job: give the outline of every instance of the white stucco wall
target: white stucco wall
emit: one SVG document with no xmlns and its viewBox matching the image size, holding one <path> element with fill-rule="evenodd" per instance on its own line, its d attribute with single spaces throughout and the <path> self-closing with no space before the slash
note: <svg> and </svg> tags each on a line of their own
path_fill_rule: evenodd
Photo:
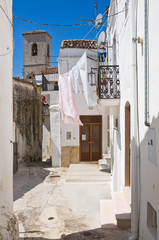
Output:
<svg viewBox="0 0 159 240">
<path fill-rule="evenodd" d="M 103 140 L 102 138 L 103 146 L 103 153 L 105 153 L 107 149 L 106 135 L 107 133 L 107 124 L 106 120 L 107 114 L 106 109 L 103 107 L 98 105 L 94 107 L 92 108 L 94 109 L 89 109 L 87 106 L 85 98 L 83 93 L 74 93 L 74 96 L 75 102 L 78 112 L 79 115 L 102 115 L 102 119 L 103 123 L 102 128 L 102 134 Z M 62 146 L 78 146 L 80 145 L 79 134 L 79 127 L 78 125 L 66 124 L 63 121 L 62 126 Z M 66 139 L 66 134 L 67 132 L 71 132 L 71 139 L 69 140 Z"/>
<path fill-rule="evenodd" d="M 159 70 L 158 64 L 159 44 L 158 45 L 159 30 L 156 24 L 159 19 L 158 11 L 159 5 L 159 1 L 149 1 L 149 96 L 150 118 L 150 129 L 144 125 L 144 106 L 145 102 L 144 98 L 144 66 L 143 62 L 145 58 L 141 56 L 141 50 L 139 45 L 138 49 L 139 69 L 139 93 L 140 99 L 139 105 L 140 127 L 140 133 L 141 165 L 141 207 L 140 230 L 140 235 L 143 239 L 148 240 L 155 239 L 150 232 L 149 227 L 147 227 L 147 203 L 150 203 L 157 213 L 157 240 L 159 239 L 159 204 L 158 199 L 159 193 L 158 188 L 159 190 L 159 147 L 158 149 L 159 141 L 159 97 L 158 90 L 159 84 L 158 80 Z M 139 19 L 138 26 L 139 36 L 144 36 L 144 18 L 143 11 L 144 1 L 142 0 L 139 5 Z M 148 143 L 150 139 L 148 135 L 153 127 L 155 134 L 155 139 L 152 138 L 153 142 L 153 146 L 149 147 Z M 148 149 L 152 148 L 152 152 Z M 155 163 L 151 162 L 154 161 Z"/>
<path fill-rule="evenodd" d="M 59 74 L 67 72 L 74 66 L 81 57 L 85 51 L 87 51 L 88 71 L 89 74 L 91 72 L 91 68 L 97 68 L 97 53 L 94 49 L 90 50 L 82 49 L 75 49 L 67 48 L 65 49 L 61 49 L 60 51 L 59 64 Z M 102 141 L 103 145 L 102 149 L 103 153 L 105 153 L 107 149 L 107 144 L 106 140 L 107 132 L 107 123 L 106 121 L 107 117 L 107 113 L 106 108 L 98 104 L 98 105 L 94 107 L 90 110 L 87 105 L 83 92 L 79 93 L 74 93 L 74 98 L 78 114 L 81 115 L 102 115 L 103 124 L 102 127 L 102 137 L 103 137 Z M 79 127 L 78 125 L 66 124 L 62 121 L 62 146 L 78 146 L 80 145 L 79 138 Z M 71 132 L 71 139 L 67 140 L 66 137 L 67 132 Z M 94 92 L 96 91 L 96 87 L 92 87 Z"/>
<path fill-rule="evenodd" d="M 117 165 L 116 178 L 115 186 L 117 190 L 124 190 L 125 174 L 125 106 L 126 102 L 129 102 L 131 107 L 131 183 L 136 184 L 136 190 L 132 189 L 132 214 L 134 217 L 138 200 L 140 203 L 140 239 L 146 240 L 159 239 L 159 206 L 158 202 L 159 190 L 159 165 L 159 148 L 157 147 L 159 144 L 159 100 L 158 88 L 159 84 L 157 79 L 159 74 L 158 62 L 159 44 L 158 45 L 159 30 L 156 24 L 158 21 L 158 15 L 159 1 L 149 1 L 149 81 L 149 97 L 150 119 L 150 128 L 145 126 L 144 121 L 145 107 L 145 86 L 144 63 L 145 53 L 142 45 L 137 43 L 138 82 L 138 103 L 136 97 L 137 87 L 135 83 L 135 59 L 133 59 L 133 55 L 135 56 L 134 48 L 135 44 L 131 39 L 135 36 L 132 30 L 135 23 L 135 9 L 132 9 L 132 0 L 129 3 L 128 17 L 125 20 L 125 12 L 118 14 L 113 28 L 109 28 L 108 33 L 110 44 L 112 44 L 114 33 L 116 33 L 117 39 L 117 52 L 120 75 L 121 91 L 120 114 L 120 120 L 121 150 L 119 155 L 117 156 L 118 162 L 120 161 L 121 166 Z M 137 37 L 144 38 L 144 0 L 138 1 Z M 149 202 L 157 214 L 157 236 L 152 234 L 146 220 L 152 218 L 148 215 L 148 210 L 147 205 Z M 122 11 L 125 6 L 125 0 L 118 0 L 117 9 L 118 12 Z M 132 218 L 132 230 L 138 224 L 137 217 Z M 138 140 L 138 132 L 139 134 L 140 159 L 139 160 L 138 149 L 136 144 Z M 137 105 L 139 109 L 139 126 L 137 126 Z M 117 185 L 117 178 L 121 181 L 120 186 Z M 150 140 L 154 141 L 150 146 Z M 137 177 L 138 173 L 141 174 L 139 178 Z M 117 135 L 114 139 L 116 145 L 116 141 Z M 136 195 L 139 199 L 136 201 Z M 137 181 L 135 179 L 139 179 L 138 184 Z M 110 56 L 110 58 L 110 63 L 112 60 Z M 155 136 L 153 139 L 153 132 Z M 116 149 L 118 151 L 117 146 Z"/>
<path fill-rule="evenodd" d="M 89 50 L 83 49 L 71 48 L 67 48 L 65 49 L 61 49 L 60 51 L 60 55 L 58 59 L 59 64 L 58 66 L 59 70 L 59 74 L 62 74 L 68 72 L 74 66 L 84 53 L 86 50 L 87 52 L 88 70 L 88 74 L 91 70 L 91 68 L 96 68 L 97 66 L 97 54 L 96 50 L 92 49 L 91 51 Z"/>
<path fill-rule="evenodd" d="M 46 102 L 49 104 L 48 115 L 43 125 L 43 146 L 42 150 L 43 158 L 44 161 L 50 157 L 50 149 L 51 151 L 52 165 L 54 167 L 60 167 L 61 165 L 61 135 L 60 131 L 61 127 L 61 123 L 59 107 L 59 91 L 43 91 L 42 94 L 46 98 Z M 53 77 L 50 76 L 51 80 Z M 51 149 L 50 148 L 50 142 L 51 144 Z"/>
<path fill-rule="evenodd" d="M 130 15 L 126 19 L 124 12 L 114 17 L 114 21 L 110 20 L 108 24 L 107 35 L 109 46 L 113 46 L 109 50 L 109 64 L 112 65 L 114 64 L 113 55 L 116 55 L 116 64 L 119 65 L 120 90 L 121 94 L 120 99 L 119 116 L 118 114 L 119 120 L 119 126 L 118 131 L 114 131 L 113 148 L 114 148 L 113 153 L 114 151 L 113 158 L 114 163 L 113 184 L 113 191 L 122 191 L 124 187 L 125 183 L 125 108 L 126 102 L 129 102 L 132 107 L 133 95 L 133 89 L 131 85 L 130 70 L 130 56 L 131 58 L 130 51 Z M 125 1 L 116 1 L 115 7 L 115 12 L 121 12 L 125 6 Z M 114 47 L 113 44 L 113 39 L 116 39 L 116 53 L 113 52 Z M 131 125 L 133 125 L 133 118 L 131 118 Z"/>
<path fill-rule="evenodd" d="M 11 217 L 13 217 L 13 110 L 12 79 L 12 74 L 13 64 L 12 60 L 13 54 L 13 43 L 12 12 L 12 1 L 7 0 L 7 1 L 2 0 L 0 4 L 0 24 L 1 28 L 0 47 L 0 71 L 1 75 L 0 80 L 1 85 L 0 92 L 0 220 L 0 239 L 12 240 L 13 239 L 18 239 L 18 235 L 17 226 L 16 220 L 11 222 Z"/>
</svg>

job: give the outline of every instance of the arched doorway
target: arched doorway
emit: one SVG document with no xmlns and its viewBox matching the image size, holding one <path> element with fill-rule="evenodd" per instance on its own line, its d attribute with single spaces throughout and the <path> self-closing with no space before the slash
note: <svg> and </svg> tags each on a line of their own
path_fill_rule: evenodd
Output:
<svg viewBox="0 0 159 240">
<path fill-rule="evenodd" d="M 130 104 L 128 101 L 125 106 L 125 186 L 130 186 L 130 157 L 131 147 L 130 143 L 131 139 L 130 122 L 130 115 L 131 109 Z"/>
</svg>

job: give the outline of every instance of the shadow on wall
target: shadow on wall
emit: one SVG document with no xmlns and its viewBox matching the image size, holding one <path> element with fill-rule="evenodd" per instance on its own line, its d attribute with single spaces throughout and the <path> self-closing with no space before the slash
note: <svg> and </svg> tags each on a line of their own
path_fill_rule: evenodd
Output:
<svg viewBox="0 0 159 240">
<path fill-rule="evenodd" d="M 146 128 L 146 132 L 144 136 L 141 140 L 140 149 L 140 186 L 141 186 L 139 190 L 140 194 L 140 214 L 141 212 L 140 219 L 140 237 L 144 239 L 149 237 L 155 236 L 154 240 L 155 239 L 157 239 L 157 215 L 159 214 L 157 206 L 158 206 L 157 187 L 158 189 L 159 175 L 158 176 L 159 168 L 159 158 L 158 160 L 159 152 L 158 148 L 159 142 L 159 115 L 155 118 L 154 116 L 150 124 L 150 127 L 144 127 Z M 148 206 L 149 205 L 153 206 L 152 207 L 152 211 L 149 211 Z"/>
<path fill-rule="evenodd" d="M 29 163 L 28 162 L 27 167 L 25 163 L 21 163 L 19 166 L 19 169 L 17 173 L 15 174 L 14 175 L 13 181 L 13 185 L 14 201 L 22 197 L 27 192 L 34 188 L 36 186 L 43 182 L 48 175 L 51 172 L 44 168 L 51 167 L 50 162 L 46 163 L 38 162 L 32 162 L 34 163 Z"/>
</svg>

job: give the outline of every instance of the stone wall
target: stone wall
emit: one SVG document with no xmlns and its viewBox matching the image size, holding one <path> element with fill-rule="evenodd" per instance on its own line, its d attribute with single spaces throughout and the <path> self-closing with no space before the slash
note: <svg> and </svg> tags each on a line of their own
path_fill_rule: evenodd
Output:
<svg viewBox="0 0 159 240">
<path fill-rule="evenodd" d="M 38 30 L 31 34 L 24 33 L 23 36 L 23 63 L 24 79 L 26 79 L 28 74 L 38 72 L 45 69 L 50 66 L 50 60 L 51 62 L 50 56 L 51 55 L 47 56 L 47 48 L 49 45 L 49 53 L 51 50 L 51 36 L 48 35 L 46 31 L 42 32 Z M 37 45 L 37 56 L 32 56 L 32 46 L 35 42 Z"/>
<path fill-rule="evenodd" d="M 62 167 L 69 167 L 71 163 L 78 163 L 80 162 L 79 155 L 79 146 L 62 146 L 61 157 L 61 163 Z"/>
<path fill-rule="evenodd" d="M 34 161 L 41 160 L 42 156 L 42 106 L 41 87 L 34 84 L 21 79 L 14 79 L 13 82 L 13 119 L 15 123 L 15 132 L 16 140 L 18 144 L 18 157 L 19 161 Z"/>
</svg>

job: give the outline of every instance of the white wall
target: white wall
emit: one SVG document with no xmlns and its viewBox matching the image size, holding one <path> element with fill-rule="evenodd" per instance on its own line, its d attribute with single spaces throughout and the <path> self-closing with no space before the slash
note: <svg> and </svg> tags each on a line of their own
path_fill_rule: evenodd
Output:
<svg viewBox="0 0 159 240">
<path fill-rule="evenodd" d="M 12 13 L 12 1 L 8 0 L 7 1 L 1 0 L 0 15 L 1 36 L 0 39 L 0 74 L 1 72 L 0 81 L 1 85 L 0 92 L 0 238 L 8 240 L 11 239 L 18 239 L 16 224 L 11 223 L 10 218 L 13 217 L 14 219 L 13 212 L 13 142 L 13 110 L 12 79 L 12 72 L 13 64 L 12 60 L 13 54 L 13 44 Z M 8 224 L 11 224 L 11 229 L 7 231 Z"/>
<path fill-rule="evenodd" d="M 114 131 L 113 148 L 113 153 L 114 151 L 113 158 L 114 163 L 113 182 L 113 191 L 119 191 L 123 190 L 125 181 L 125 105 L 127 101 L 132 105 L 132 100 L 133 94 L 132 87 L 130 83 L 131 80 L 130 75 L 130 15 L 125 19 L 125 12 L 121 13 L 121 14 L 114 16 L 114 21 L 110 20 L 108 24 L 107 35 L 109 46 L 112 46 L 112 48 L 109 48 L 109 64 L 114 65 L 113 58 L 115 48 L 113 46 L 113 39 L 116 38 L 116 64 L 119 65 L 120 90 L 121 94 L 120 98 L 119 119 L 119 127 L 118 131 Z M 115 8 L 114 12 L 121 12 L 125 6 L 125 1 L 116 1 Z M 133 120 L 131 119 L 131 125 Z M 112 14 L 110 11 L 110 15 Z"/>
<path fill-rule="evenodd" d="M 103 143 L 103 153 L 105 153 L 107 149 L 106 135 L 107 133 L 107 123 L 106 121 L 107 117 L 107 113 L 106 108 L 99 105 L 99 104 L 92 109 L 90 110 L 87 105 L 83 92 L 79 93 L 74 93 L 74 97 L 78 115 L 102 115 L 103 123 L 102 129 Z M 81 57 L 86 50 L 84 49 L 73 49 L 70 48 L 66 49 L 61 49 L 60 51 L 59 64 L 59 74 L 64 73 L 69 71 L 77 62 Z M 62 146 L 78 146 L 80 145 L 79 138 L 79 127 L 78 125 L 66 124 L 62 121 Z M 87 50 L 88 71 L 88 73 L 91 72 L 91 68 L 97 68 L 97 52 L 94 50 Z M 66 139 L 66 134 L 67 132 L 71 132 L 71 139 L 69 140 Z M 96 87 L 92 87 L 94 92 L 95 90 L 96 92 Z"/>
<path fill-rule="evenodd" d="M 117 166 L 116 179 L 120 179 L 121 183 L 116 189 L 121 191 L 124 187 L 125 175 L 125 103 L 129 101 L 131 108 L 131 182 L 134 186 L 132 190 L 132 215 L 134 216 L 137 206 L 136 197 L 139 197 L 140 207 L 140 239 L 146 240 L 159 239 L 159 204 L 158 200 L 159 192 L 159 147 L 159 96 L 158 91 L 159 83 L 158 79 L 159 71 L 158 62 L 159 46 L 158 41 L 159 33 L 159 29 L 156 24 L 159 19 L 158 13 L 159 3 L 158 1 L 149 1 L 149 83 L 149 97 L 150 119 L 150 128 L 145 126 L 144 121 L 145 107 L 145 84 L 144 65 L 145 53 L 142 45 L 137 43 L 138 82 L 138 103 L 136 98 L 137 89 L 135 71 L 136 71 L 135 60 L 135 43 L 133 43 L 132 38 L 136 36 L 133 31 L 133 27 L 135 23 L 135 9 L 131 9 L 133 0 L 129 1 L 129 9 L 128 16 L 125 20 L 125 12 L 121 13 L 116 16 L 116 22 L 113 29 L 109 27 L 108 32 L 109 40 L 111 45 L 114 34 L 116 32 L 117 40 L 117 52 L 120 75 L 121 91 L 120 114 L 121 152 L 120 153 L 121 157 L 118 162 L 121 161 L 121 166 Z M 150 203 L 157 213 L 157 237 L 151 233 L 150 228 L 147 223 L 147 219 L 151 218 L 147 216 L 147 203 Z M 137 36 L 144 40 L 144 0 L 138 1 L 138 13 Z M 125 0 L 118 0 L 117 9 L 118 12 L 122 11 L 125 5 Z M 132 225 L 132 230 L 138 223 L 137 218 L 133 217 Z M 140 160 L 139 157 L 139 150 L 137 146 L 138 138 L 139 133 Z M 148 145 L 151 139 L 153 140 L 153 145 Z M 137 184 L 138 174 L 140 174 L 139 182 Z M 137 105 L 139 110 L 139 116 L 137 114 Z M 139 118 L 139 125 L 138 127 L 137 120 L 138 116 Z M 139 188 L 139 196 L 138 193 L 138 186 Z M 110 56 L 110 63 L 112 60 Z M 153 134 L 155 135 L 153 139 Z"/>
<path fill-rule="evenodd" d="M 159 46 L 158 42 L 159 34 L 159 28 L 155 26 L 159 19 L 158 11 L 159 5 L 159 1 L 149 1 L 149 96 L 150 118 L 150 129 L 144 125 L 144 106 L 145 102 L 144 98 L 144 63 L 144 55 L 142 58 L 141 53 L 140 46 L 138 46 L 139 72 L 139 92 L 140 100 L 139 105 L 140 127 L 140 138 L 141 146 L 140 144 L 141 156 L 141 210 L 140 231 L 140 235 L 143 239 L 148 240 L 154 239 L 147 226 L 147 203 L 148 201 L 157 212 L 157 228 L 158 226 L 157 235 L 157 239 L 159 239 L 159 204 L 158 199 L 159 193 L 158 188 L 159 190 L 159 147 L 158 149 L 159 141 L 159 96 L 158 92 L 159 84 L 158 79 L 159 71 L 158 62 Z M 143 13 L 144 5 L 144 1 L 142 0 L 139 5 L 139 10 L 138 35 L 142 37 L 144 34 L 144 17 Z M 149 133 L 151 132 L 151 128 L 153 128 L 155 133 L 155 139 L 153 139 L 153 143 L 152 152 L 148 149 L 152 147 L 148 145 L 149 139 Z"/>
<path fill-rule="evenodd" d="M 107 147 L 106 137 L 107 131 L 107 123 L 106 119 L 107 115 L 106 109 L 103 107 L 98 105 L 93 107 L 93 109 L 89 109 L 87 106 L 85 98 L 83 93 L 74 93 L 75 105 L 76 103 L 77 110 L 79 115 L 102 115 L 102 119 L 103 123 L 102 127 L 103 147 L 103 153 L 106 153 Z M 80 145 L 79 134 L 79 127 L 78 125 L 66 124 L 63 121 L 62 126 L 62 146 L 78 146 Z M 71 132 L 71 140 L 67 140 L 66 138 L 66 134 L 67 132 Z"/>
<path fill-rule="evenodd" d="M 12 174 L 13 154 L 13 143 L 12 145 L 13 137 L 13 131 L 12 127 L 13 121 L 13 110 L 12 103 L 13 105 L 12 94 L 12 67 L 13 69 L 12 61 L 13 53 L 12 30 L 12 25 L 0 7 L 0 19 L 1 27 L 0 50 L 0 71 L 1 75 L 0 79 L 1 83 L 0 94 L 0 123 L 1 121 L 0 128 L 0 172 L 0 201 L 0 205 L 7 205 L 12 211 L 13 193 L 12 184 L 12 180 L 13 172 Z M 11 1 L 7 1 L 7 6 L 5 5 L 5 1 L 1 1 L 1 5 L 6 12 L 8 7 L 8 17 L 12 23 L 12 11 L 11 12 L 12 5 Z"/>
<path fill-rule="evenodd" d="M 93 68 L 97 67 L 97 51 L 96 51 L 92 49 L 92 51 L 84 49 L 70 48 L 66 48 L 68 49 L 61 49 L 60 52 L 60 57 L 58 58 L 59 66 L 58 64 L 59 70 L 59 74 L 62 74 L 68 72 L 74 66 L 84 53 L 86 50 L 87 52 L 88 70 L 88 74 L 91 70 L 91 68 Z"/>
</svg>

